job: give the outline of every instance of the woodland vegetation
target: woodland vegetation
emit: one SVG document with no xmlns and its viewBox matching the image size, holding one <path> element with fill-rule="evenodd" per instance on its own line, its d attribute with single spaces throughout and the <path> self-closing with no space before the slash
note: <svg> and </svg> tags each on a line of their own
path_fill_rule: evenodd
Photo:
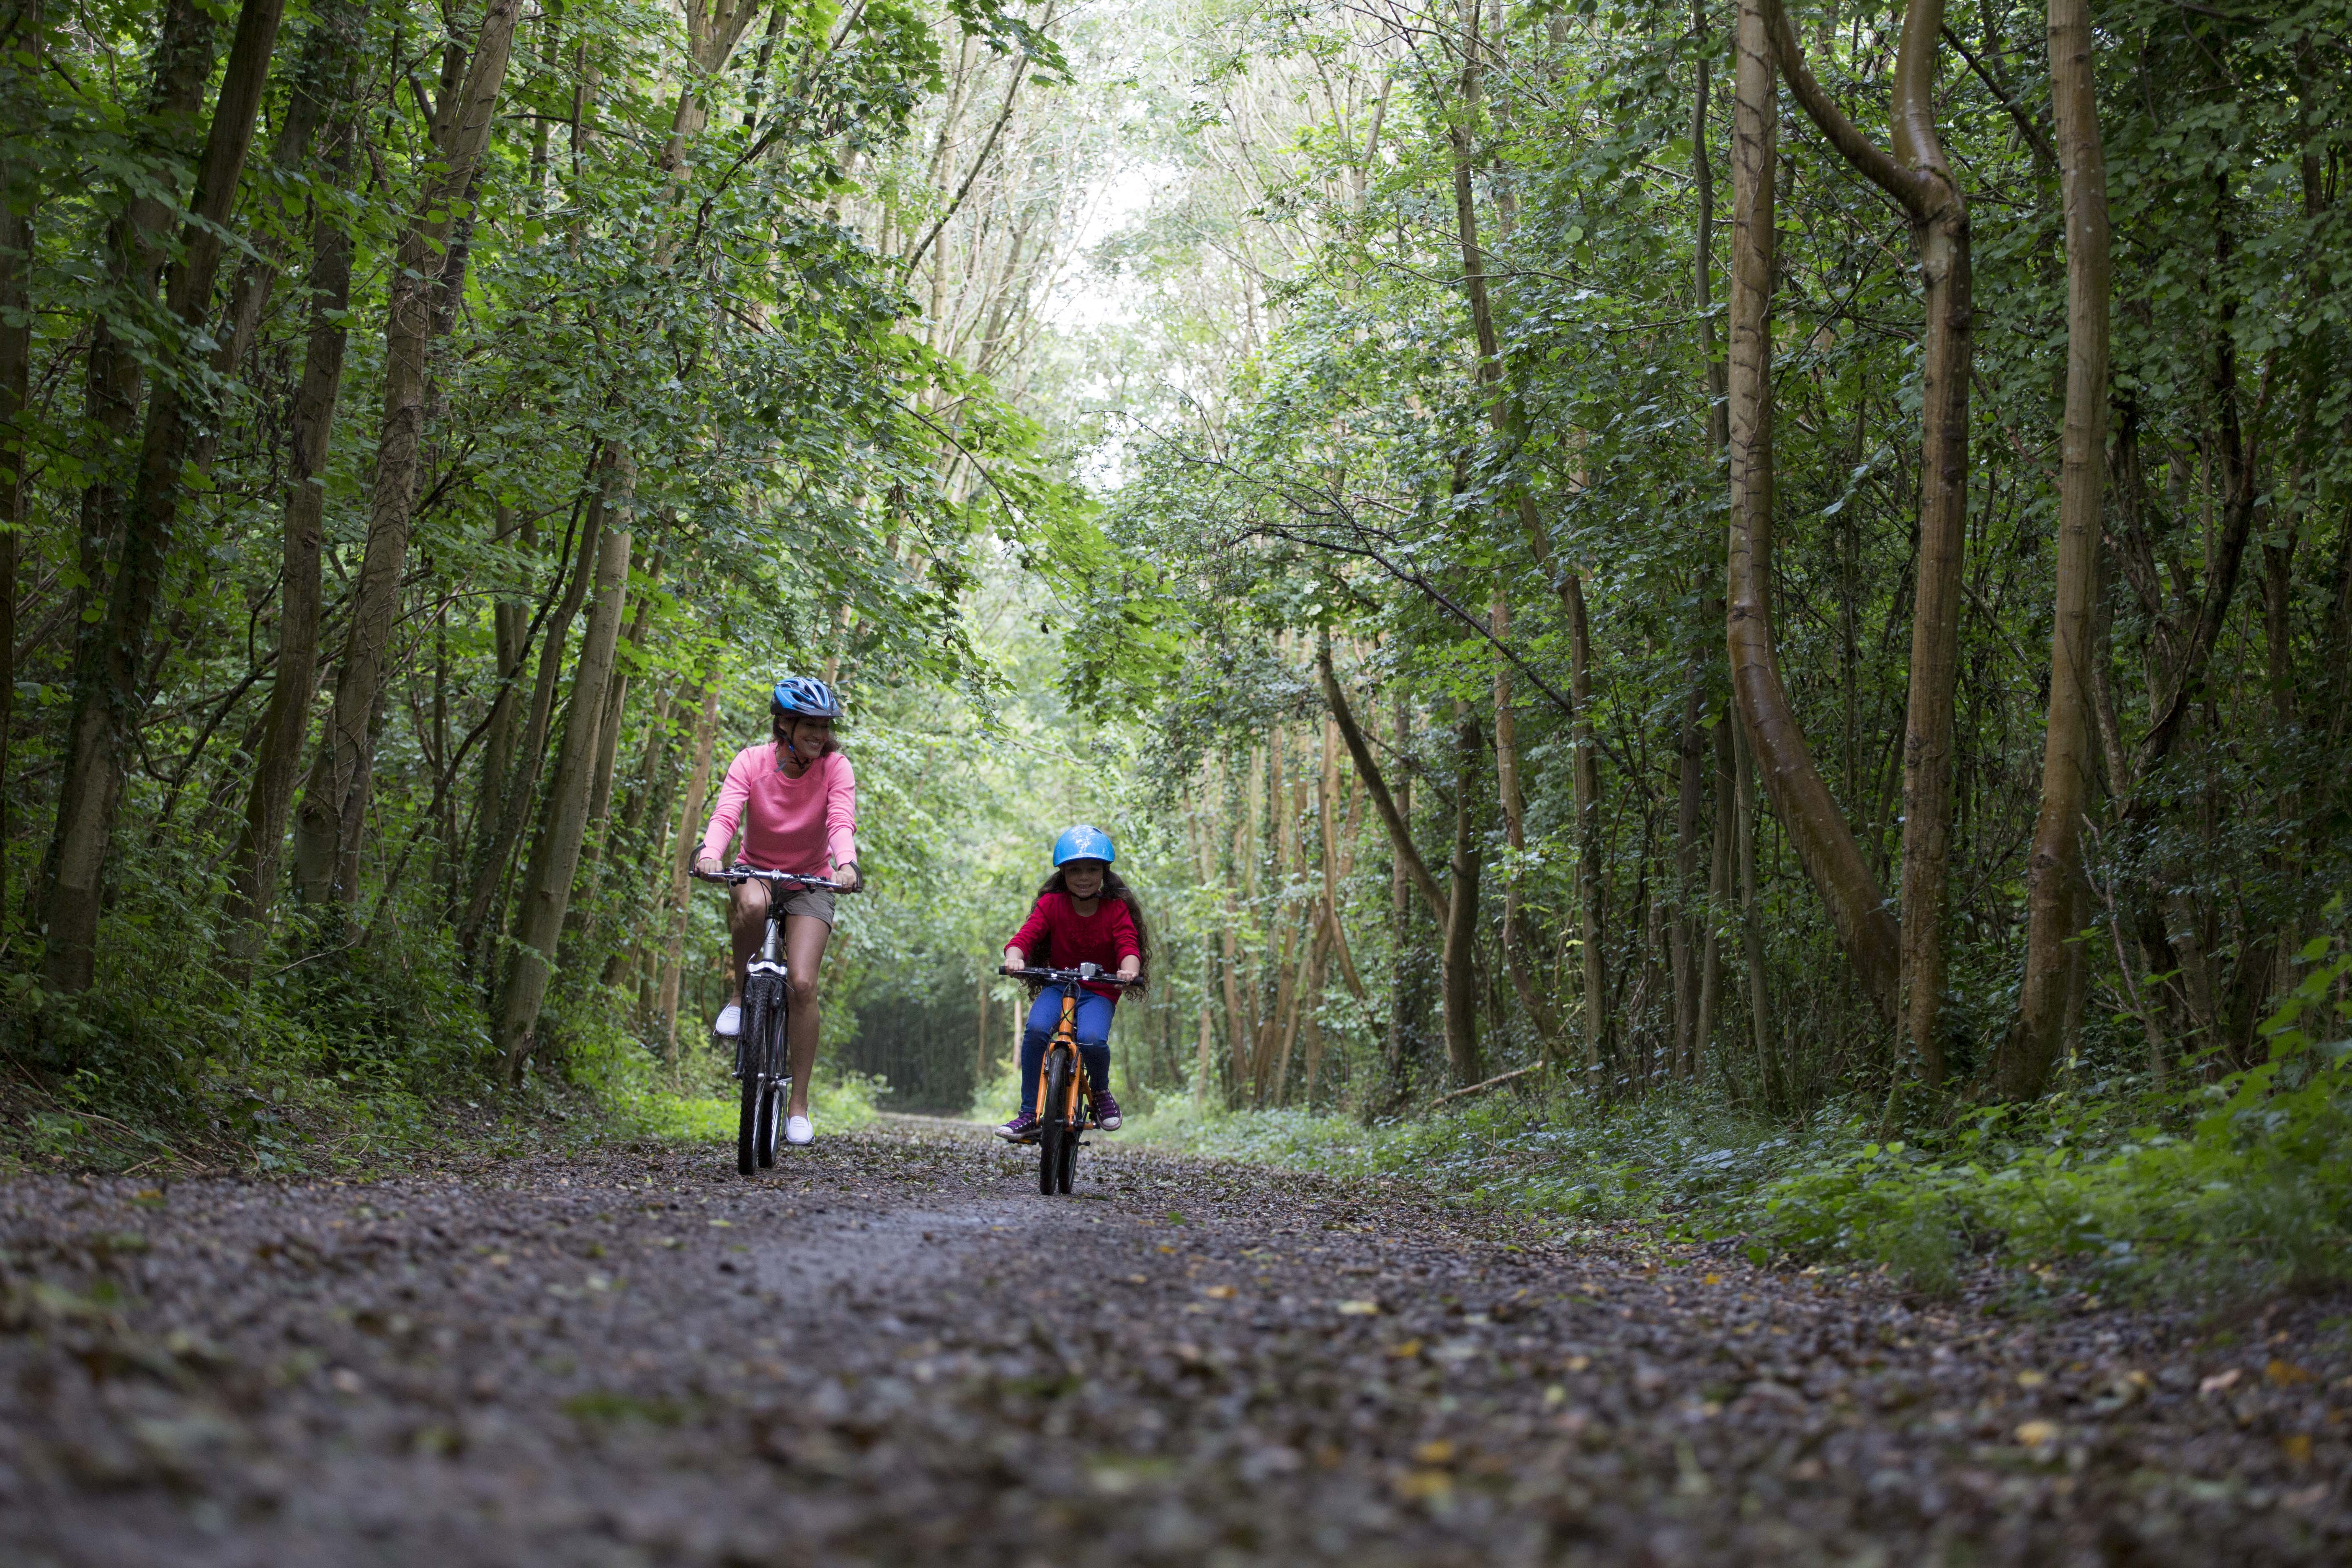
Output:
<svg viewBox="0 0 2352 1568">
<path fill-rule="evenodd" d="M 550 1071 L 700 1082 L 720 930 L 681 871 L 716 764 L 759 731 L 773 671 L 821 668 L 847 689 L 874 893 L 844 915 L 827 1033 L 914 1105 L 959 1107 L 1000 1070 L 1019 997 L 987 978 L 1062 820 L 1101 819 L 1162 928 L 1153 988 L 1122 1026 L 1122 1075 L 1149 1097 L 1391 1119 L 1502 1080 L 1553 1123 L 1698 1102 L 1771 1126 L 1846 1117 L 1948 1135 L 1976 1106 L 2128 1102 L 2122 1124 L 2275 1094 L 2341 1123 L 2339 894 L 2352 884 L 2352 406 L 2347 4 L 1697 4 L 808 3 L 488 0 L 481 5 L 7 0 L 1 251 L 1 897 L 13 1063 L 55 1103 L 132 1121 L 329 1094 L 431 1097 Z"/>
</svg>

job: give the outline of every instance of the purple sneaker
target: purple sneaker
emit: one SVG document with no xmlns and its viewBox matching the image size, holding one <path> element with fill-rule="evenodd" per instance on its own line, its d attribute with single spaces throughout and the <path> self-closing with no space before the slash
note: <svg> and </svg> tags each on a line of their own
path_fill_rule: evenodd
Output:
<svg viewBox="0 0 2352 1568">
<path fill-rule="evenodd" d="M 1094 1117 L 1096 1125 L 1105 1131 L 1115 1131 L 1120 1129 L 1121 1118 L 1117 1101 L 1108 1089 L 1097 1091 L 1093 1097 Z"/>
<path fill-rule="evenodd" d="M 1009 1142 L 1018 1143 L 1033 1142 L 1037 1138 L 1038 1121 L 1034 1112 L 1024 1110 L 1009 1122 L 994 1129 L 995 1135 Z"/>
</svg>

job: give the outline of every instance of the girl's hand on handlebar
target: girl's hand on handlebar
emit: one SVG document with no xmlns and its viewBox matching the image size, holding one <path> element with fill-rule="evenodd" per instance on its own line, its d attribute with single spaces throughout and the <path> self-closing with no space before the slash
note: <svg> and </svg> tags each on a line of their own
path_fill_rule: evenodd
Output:
<svg viewBox="0 0 2352 1568">
<path fill-rule="evenodd" d="M 835 868 L 833 879 L 835 891 L 845 894 L 856 891 L 862 883 L 856 862 L 853 861 Z"/>
<path fill-rule="evenodd" d="M 721 874 L 721 866 L 717 858 L 706 855 L 698 858 L 695 864 L 696 876 L 708 879 L 716 879 Z"/>
</svg>

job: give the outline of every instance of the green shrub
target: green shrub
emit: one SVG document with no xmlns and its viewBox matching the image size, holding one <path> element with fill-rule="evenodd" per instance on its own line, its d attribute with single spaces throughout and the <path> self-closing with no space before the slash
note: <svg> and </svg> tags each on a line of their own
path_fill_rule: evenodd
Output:
<svg viewBox="0 0 2352 1568">
<path fill-rule="evenodd" d="M 2350 1009 L 2338 997 L 2352 955 L 2322 937 L 2305 949 L 2305 977 L 2263 1028 L 2270 1058 L 2261 1065 L 2183 1091 L 2061 1095 L 2029 1106 L 1984 1108 L 1930 1147 L 1864 1142 L 1851 1122 L 1843 1143 L 1761 1190 L 1747 1215 L 1758 1236 L 1750 1250 L 1883 1262 L 1926 1289 L 1949 1287 L 1955 1259 L 1973 1253 L 2074 1265 L 2115 1287 L 2139 1288 L 2163 1282 L 2226 1289 L 2272 1289 L 2352 1278 L 2352 1043 L 2336 1037 Z"/>
</svg>

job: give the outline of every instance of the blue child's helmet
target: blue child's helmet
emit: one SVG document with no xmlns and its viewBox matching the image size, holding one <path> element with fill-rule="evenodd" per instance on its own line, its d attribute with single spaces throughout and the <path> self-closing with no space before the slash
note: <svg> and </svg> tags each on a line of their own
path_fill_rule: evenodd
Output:
<svg viewBox="0 0 2352 1568">
<path fill-rule="evenodd" d="M 1115 859 L 1115 846 L 1108 834 L 1092 826 L 1079 825 L 1066 829 L 1055 841 L 1053 853 L 1053 862 L 1057 868 L 1072 860 L 1089 859 L 1109 864 Z"/>
<path fill-rule="evenodd" d="M 833 689 L 824 680 L 787 674 L 776 683 L 772 692 L 772 711 L 776 714 L 812 718 L 840 719 L 844 710 Z"/>
</svg>

